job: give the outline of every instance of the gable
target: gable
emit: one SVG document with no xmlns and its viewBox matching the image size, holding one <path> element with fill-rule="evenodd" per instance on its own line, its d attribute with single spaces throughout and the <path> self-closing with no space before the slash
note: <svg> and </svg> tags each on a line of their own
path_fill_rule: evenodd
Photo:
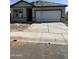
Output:
<svg viewBox="0 0 79 59">
<path fill-rule="evenodd" d="M 25 1 L 18 1 L 20 2 L 16 2 L 16 3 L 11 5 L 11 7 L 28 7 L 32 6 L 32 4 Z"/>
<path fill-rule="evenodd" d="M 17 7 L 21 7 L 26 6 L 30 6 L 32 5 L 22 2 L 14 6 Z"/>
</svg>

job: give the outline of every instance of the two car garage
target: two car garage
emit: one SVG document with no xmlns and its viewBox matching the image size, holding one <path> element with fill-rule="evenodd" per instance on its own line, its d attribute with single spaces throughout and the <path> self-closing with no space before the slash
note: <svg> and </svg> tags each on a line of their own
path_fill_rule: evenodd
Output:
<svg viewBox="0 0 79 59">
<path fill-rule="evenodd" d="M 56 10 L 52 11 L 53 10 L 49 11 L 48 10 L 46 11 L 36 11 L 36 20 L 37 22 L 44 21 L 44 22 L 47 21 L 60 21 L 61 17 L 61 11 L 60 10 Z"/>
</svg>

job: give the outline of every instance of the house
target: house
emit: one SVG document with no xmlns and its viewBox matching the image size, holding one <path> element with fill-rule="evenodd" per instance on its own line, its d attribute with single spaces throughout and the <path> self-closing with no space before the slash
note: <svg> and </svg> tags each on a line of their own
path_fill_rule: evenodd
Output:
<svg viewBox="0 0 79 59">
<path fill-rule="evenodd" d="M 10 13 L 11 17 L 10 15 L 11 19 L 11 22 L 55 22 L 53 21 L 57 22 L 62 21 L 64 19 L 65 13 L 65 7 L 68 5 L 63 4 L 50 2 L 46 1 L 35 1 L 30 3 L 26 1 L 22 0 L 19 0 L 19 1 L 11 5 L 10 4 L 11 15 Z"/>
</svg>

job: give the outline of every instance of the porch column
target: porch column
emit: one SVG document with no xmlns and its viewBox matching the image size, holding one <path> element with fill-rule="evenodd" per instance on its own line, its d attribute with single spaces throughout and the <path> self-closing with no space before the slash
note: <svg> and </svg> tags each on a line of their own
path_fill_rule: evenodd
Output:
<svg viewBox="0 0 79 59">
<path fill-rule="evenodd" d="M 26 12 L 26 8 L 23 8 L 23 17 L 27 17 L 26 13 L 27 14 Z"/>
<path fill-rule="evenodd" d="M 33 7 L 32 12 L 32 20 L 35 21 L 35 11 Z"/>
</svg>

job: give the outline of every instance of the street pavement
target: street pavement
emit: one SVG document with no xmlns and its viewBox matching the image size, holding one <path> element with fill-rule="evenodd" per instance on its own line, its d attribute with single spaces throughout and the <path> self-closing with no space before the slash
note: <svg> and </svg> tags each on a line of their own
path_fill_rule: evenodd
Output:
<svg viewBox="0 0 79 59">
<path fill-rule="evenodd" d="M 28 26 L 28 29 L 23 32 L 11 32 L 10 36 L 11 38 L 11 59 L 69 59 L 67 58 L 68 50 L 67 52 L 68 48 L 67 50 L 68 46 L 68 36 L 67 32 L 68 30 L 66 25 L 60 22 L 58 23 L 36 23 L 32 24 L 29 28 Z M 14 39 L 18 41 L 19 40 L 24 40 L 25 43 L 28 43 L 26 44 L 24 44 L 24 46 L 20 46 L 19 47 L 17 43 L 17 47 L 13 48 L 12 45 L 14 42 L 13 41 Z M 19 44 L 22 44 L 23 45 L 23 43 L 23 42 Z"/>
<path fill-rule="evenodd" d="M 27 43 L 26 45 L 22 46 L 21 46 L 14 48 L 11 46 L 11 53 L 10 51 L 11 55 L 11 59 L 67 59 L 67 54 L 68 48 L 67 50 L 67 45 L 57 44 L 41 43 Z"/>
</svg>

